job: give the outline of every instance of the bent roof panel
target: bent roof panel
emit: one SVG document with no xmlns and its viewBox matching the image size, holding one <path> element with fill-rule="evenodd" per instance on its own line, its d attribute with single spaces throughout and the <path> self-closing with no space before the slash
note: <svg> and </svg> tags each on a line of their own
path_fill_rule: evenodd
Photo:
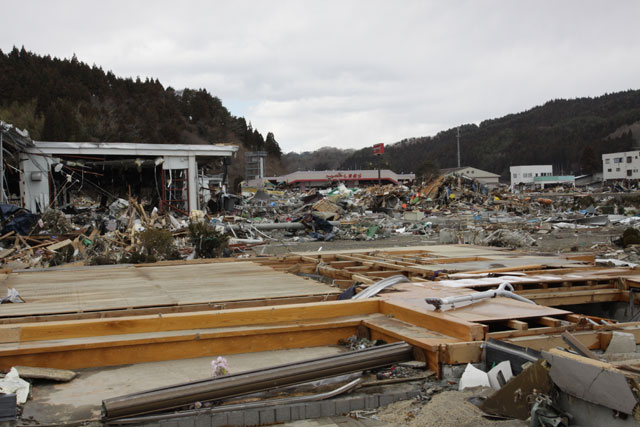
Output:
<svg viewBox="0 0 640 427">
<path fill-rule="evenodd" d="M 102 142 L 66 142 L 34 141 L 35 148 L 26 151 L 34 153 L 57 154 L 114 155 L 149 156 L 157 156 L 161 155 L 182 156 L 194 155 L 197 156 L 231 156 L 240 149 L 235 145 L 205 145 L 183 144 L 149 144 L 116 142 L 112 143 Z"/>
</svg>

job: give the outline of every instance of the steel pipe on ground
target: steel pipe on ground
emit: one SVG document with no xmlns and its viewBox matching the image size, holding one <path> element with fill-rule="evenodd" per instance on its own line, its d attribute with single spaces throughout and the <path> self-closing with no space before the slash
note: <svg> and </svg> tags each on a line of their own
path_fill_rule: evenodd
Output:
<svg viewBox="0 0 640 427">
<path fill-rule="evenodd" d="M 195 402 L 226 398 L 281 387 L 358 371 L 383 367 L 394 363 L 413 359 L 412 345 L 400 342 L 332 356 L 304 361 L 210 379 L 203 380 L 166 387 L 104 400 L 103 405 L 103 418 L 107 420 L 171 409 Z"/>
<path fill-rule="evenodd" d="M 296 230 L 300 230 L 305 229 L 305 225 L 300 222 L 283 222 L 281 223 L 271 223 L 239 224 L 224 224 L 224 227 L 229 230 L 239 231 L 252 228 L 253 227 L 258 230 L 265 231 L 283 229 Z M 339 226 L 341 225 L 340 221 L 329 221 L 330 224 L 334 226 Z"/>
</svg>

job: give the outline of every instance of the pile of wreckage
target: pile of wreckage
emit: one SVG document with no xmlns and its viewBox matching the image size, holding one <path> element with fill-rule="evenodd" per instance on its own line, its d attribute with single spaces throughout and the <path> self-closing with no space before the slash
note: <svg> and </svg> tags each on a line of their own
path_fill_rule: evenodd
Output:
<svg viewBox="0 0 640 427">
<path fill-rule="evenodd" d="M 477 181 L 455 176 L 441 176 L 422 186 L 387 185 L 348 189 L 343 183 L 334 188 L 303 191 L 286 191 L 263 189 L 233 197 L 233 203 L 226 203 L 226 210 L 192 211 L 189 217 L 172 211 L 161 212 L 154 206 L 133 198 L 117 199 L 107 206 L 101 206 L 84 197 L 77 197 L 62 210 L 49 208 L 40 216 L 10 205 L 3 205 L 0 261 L 10 268 L 35 268 L 69 263 L 90 264 L 134 263 L 170 259 L 189 259 L 212 255 L 198 249 L 202 238 L 194 237 L 189 228 L 190 223 L 205 223 L 211 236 L 220 235 L 221 255 L 241 255 L 257 247 L 273 242 L 289 244 L 312 241 L 347 240 L 370 240 L 407 235 L 424 236 L 426 242 L 446 244 L 459 243 L 516 248 L 535 247 L 542 235 L 564 230 L 574 233 L 581 229 L 609 226 L 632 227 L 640 222 L 635 210 L 627 208 L 626 214 L 613 215 L 614 208 L 620 201 L 608 195 L 598 207 L 593 197 L 582 194 L 562 194 L 554 199 L 502 192 L 498 188 L 490 191 Z M 624 257 L 609 240 L 598 249 L 612 258 Z"/>
</svg>

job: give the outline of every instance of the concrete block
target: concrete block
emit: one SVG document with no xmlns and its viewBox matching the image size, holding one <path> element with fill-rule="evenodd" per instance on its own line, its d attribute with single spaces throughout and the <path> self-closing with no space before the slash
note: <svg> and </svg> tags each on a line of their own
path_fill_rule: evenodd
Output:
<svg viewBox="0 0 640 427">
<path fill-rule="evenodd" d="M 197 427 L 211 427 L 211 416 L 209 415 L 199 415 L 194 418 L 194 426 Z"/>
<path fill-rule="evenodd" d="M 339 399 L 335 401 L 335 411 L 337 416 L 342 415 L 344 415 L 348 413 L 352 410 L 351 407 L 351 400 L 357 398 L 342 398 L 344 399 Z"/>
<path fill-rule="evenodd" d="M 608 355 L 616 353 L 631 353 L 635 352 L 636 348 L 635 338 L 633 334 L 617 331 L 613 331 L 612 338 L 604 354 Z"/>
<path fill-rule="evenodd" d="M 319 418 L 321 415 L 321 407 L 320 402 L 310 402 L 306 405 L 305 410 L 305 418 L 308 419 Z"/>
<path fill-rule="evenodd" d="M 439 233 L 439 243 L 442 244 L 451 244 L 458 243 L 458 238 L 457 234 L 454 230 L 448 229 L 444 228 L 446 229 L 441 229 Z"/>
<path fill-rule="evenodd" d="M 377 395 L 370 395 L 365 397 L 365 409 L 375 409 L 379 407 L 379 396 Z"/>
<path fill-rule="evenodd" d="M 290 405 L 290 413 L 291 421 L 295 421 L 302 420 L 306 419 L 306 404 L 302 403 L 298 404 L 296 404 Z"/>
<path fill-rule="evenodd" d="M 210 416 L 210 420 L 211 424 L 212 427 L 224 426 L 229 424 L 228 421 L 228 415 L 225 411 L 221 413 L 215 413 Z"/>
<path fill-rule="evenodd" d="M 178 427 L 178 421 L 177 421 L 174 419 L 171 419 L 167 420 L 163 420 L 159 423 L 161 427 Z"/>
<path fill-rule="evenodd" d="M 227 412 L 227 421 L 230 426 L 244 426 L 245 424 L 245 419 L 244 412 L 238 411 Z"/>
<path fill-rule="evenodd" d="M 350 411 L 358 410 L 362 410 L 365 409 L 365 397 L 363 396 L 357 396 L 359 397 L 354 397 L 350 398 L 349 403 L 350 401 Z"/>
<path fill-rule="evenodd" d="M 263 409 L 259 409 L 259 421 L 262 425 L 275 423 L 275 409 L 273 408 L 267 408 Z"/>
<path fill-rule="evenodd" d="M 176 420 L 178 423 L 178 427 L 195 427 L 195 417 L 183 417 L 185 418 L 180 418 Z"/>
<path fill-rule="evenodd" d="M 321 415 L 323 417 L 331 417 L 336 415 L 336 408 L 335 401 L 331 400 L 328 400 L 320 402 L 321 409 L 320 407 Z"/>
<path fill-rule="evenodd" d="M 279 406 L 275 408 L 275 421 L 279 423 L 286 422 L 290 422 L 291 420 L 291 408 L 288 404 L 284 406 Z"/>
<path fill-rule="evenodd" d="M 419 394 L 420 393 L 419 390 L 411 390 L 407 391 L 407 399 L 411 399 L 416 398 Z"/>
<path fill-rule="evenodd" d="M 460 379 L 466 367 L 466 365 L 443 365 L 442 369 L 443 373 L 443 378 L 450 379 Z"/>
<path fill-rule="evenodd" d="M 379 396 L 379 405 L 380 407 L 385 406 L 396 401 L 395 396 L 392 394 L 383 394 Z"/>
<path fill-rule="evenodd" d="M 260 424 L 259 410 L 249 410 L 244 412 L 244 424 L 242 425 L 256 425 Z"/>
</svg>

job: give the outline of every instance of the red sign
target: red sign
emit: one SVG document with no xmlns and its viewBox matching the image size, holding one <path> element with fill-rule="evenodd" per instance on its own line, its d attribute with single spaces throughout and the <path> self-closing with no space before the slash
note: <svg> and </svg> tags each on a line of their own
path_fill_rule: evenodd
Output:
<svg viewBox="0 0 640 427">
<path fill-rule="evenodd" d="M 375 144 L 373 147 L 373 154 L 376 155 L 383 155 L 384 153 L 384 143 L 378 143 L 380 144 Z"/>
</svg>

